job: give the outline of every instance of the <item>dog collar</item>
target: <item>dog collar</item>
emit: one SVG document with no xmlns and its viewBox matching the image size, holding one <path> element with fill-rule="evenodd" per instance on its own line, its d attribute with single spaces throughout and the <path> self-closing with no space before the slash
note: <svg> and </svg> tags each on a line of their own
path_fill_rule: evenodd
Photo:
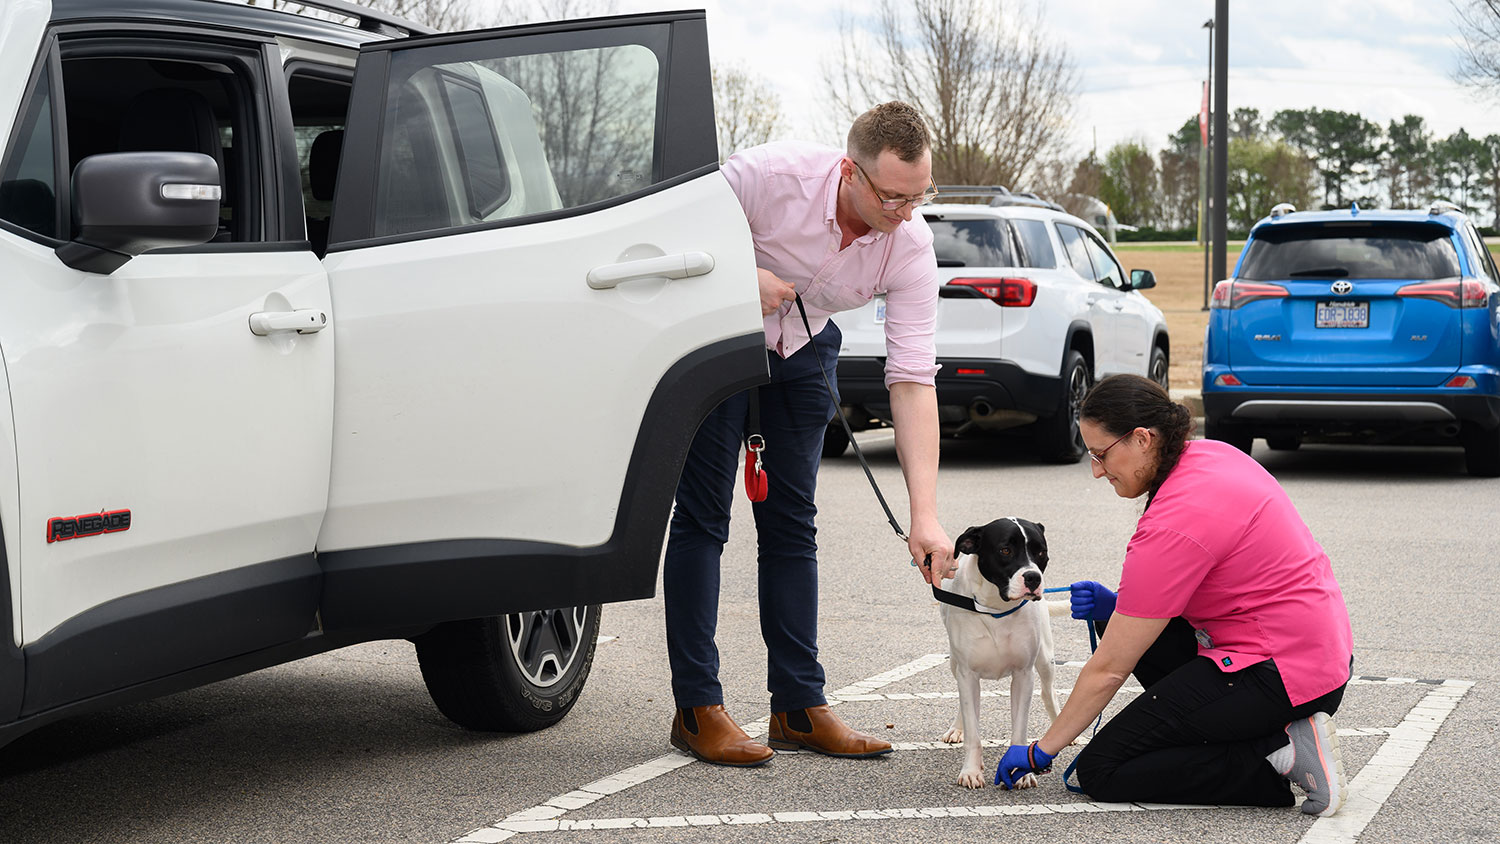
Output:
<svg viewBox="0 0 1500 844">
<path fill-rule="evenodd" d="M 979 604 L 971 598 L 962 597 L 933 585 L 932 589 L 935 599 L 943 603 L 973 612 L 987 614 L 995 618 L 1002 618 L 1016 612 L 1029 603 L 1030 599 L 1024 599 L 1015 607 L 1002 611 Z"/>
</svg>

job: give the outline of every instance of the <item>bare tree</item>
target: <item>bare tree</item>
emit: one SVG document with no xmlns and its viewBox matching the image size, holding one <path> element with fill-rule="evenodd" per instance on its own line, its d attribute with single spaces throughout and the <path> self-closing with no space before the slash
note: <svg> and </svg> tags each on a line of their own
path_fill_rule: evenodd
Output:
<svg viewBox="0 0 1500 844">
<path fill-rule="evenodd" d="M 1500 0 L 1450 0 L 1460 24 L 1461 37 L 1459 63 L 1454 75 L 1458 80 L 1492 96 L 1500 98 Z"/>
<path fill-rule="evenodd" d="M 849 120 L 873 104 L 892 99 L 906 100 L 923 113 L 934 136 L 934 175 L 940 183 L 1025 185 L 1039 173 L 1041 163 L 1063 152 L 1077 88 L 1077 73 L 1065 46 L 1048 40 L 1041 31 L 1041 9 L 1023 0 L 878 0 L 878 24 L 873 36 L 866 36 L 846 17 L 835 62 L 824 64 L 825 84 L 834 107 Z"/>
<path fill-rule="evenodd" d="M 719 152 L 721 163 L 731 154 L 741 149 L 771 141 L 781 127 L 780 98 L 769 86 L 757 80 L 742 66 L 737 65 L 726 67 L 715 67 L 712 71 L 712 83 Z"/>
</svg>

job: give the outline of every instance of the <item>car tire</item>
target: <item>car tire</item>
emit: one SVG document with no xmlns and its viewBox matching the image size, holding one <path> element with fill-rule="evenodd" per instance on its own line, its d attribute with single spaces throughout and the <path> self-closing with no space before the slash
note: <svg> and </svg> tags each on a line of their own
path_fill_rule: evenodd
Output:
<svg viewBox="0 0 1500 844">
<path fill-rule="evenodd" d="M 1300 447 L 1301 443 L 1300 439 L 1295 436 L 1279 436 L 1266 438 L 1267 445 L 1270 450 L 1281 451 L 1295 451 Z"/>
<path fill-rule="evenodd" d="M 496 732 L 533 732 L 556 724 L 572 708 L 590 673 L 598 636 L 601 606 L 592 605 L 443 623 L 413 639 L 424 681 L 438 710 L 451 721 L 469 730 Z"/>
<path fill-rule="evenodd" d="M 835 458 L 844 454 L 848 447 L 850 439 L 842 424 L 835 422 L 827 427 L 821 453 L 823 458 Z"/>
<path fill-rule="evenodd" d="M 1159 385 L 1165 390 L 1169 390 L 1169 363 L 1166 351 L 1158 346 L 1153 346 L 1148 372 L 1148 377 Z"/>
<path fill-rule="evenodd" d="M 1466 426 L 1464 443 L 1465 461 L 1468 474 L 1477 477 L 1500 477 L 1500 426 L 1487 429 L 1471 423 Z"/>
<path fill-rule="evenodd" d="M 1227 426 L 1211 418 L 1205 418 L 1205 438 L 1224 442 L 1233 446 L 1248 454 L 1252 454 L 1253 435 L 1246 431 L 1231 426 Z"/>
<path fill-rule="evenodd" d="M 1062 392 L 1056 413 L 1037 422 L 1037 445 L 1043 456 L 1051 462 L 1063 464 L 1077 463 L 1087 451 L 1079 430 L 1081 405 L 1093 384 L 1091 372 L 1085 359 L 1078 351 L 1070 349 L 1065 352 L 1062 370 Z"/>
</svg>

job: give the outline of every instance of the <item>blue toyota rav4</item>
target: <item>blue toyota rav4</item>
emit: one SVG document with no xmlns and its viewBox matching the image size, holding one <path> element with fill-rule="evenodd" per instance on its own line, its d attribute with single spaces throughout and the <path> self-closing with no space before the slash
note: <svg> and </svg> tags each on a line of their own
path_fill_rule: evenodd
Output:
<svg viewBox="0 0 1500 844">
<path fill-rule="evenodd" d="M 1231 278 L 1214 287 L 1205 341 L 1202 390 L 1206 435 L 1250 451 L 1253 438 L 1264 438 L 1272 449 L 1294 449 L 1304 441 L 1462 445 L 1470 475 L 1500 477 L 1500 275 L 1472 222 L 1452 205 L 1439 202 L 1427 210 L 1336 211 L 1300 212 L 1281 204 L 1253 228 Z"/>
</svg>

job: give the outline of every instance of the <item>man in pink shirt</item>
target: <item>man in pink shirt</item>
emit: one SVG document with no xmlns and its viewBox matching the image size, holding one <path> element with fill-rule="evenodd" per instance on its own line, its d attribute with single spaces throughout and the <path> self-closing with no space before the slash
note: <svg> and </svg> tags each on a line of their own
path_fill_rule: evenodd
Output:
<svg viewBox="0 0 1500 844">
<path fill-rule="evenodd" d="M 846 151 L 795 142 L 772 143 L 736 153 L 721 169 L 745 210 L 756 253 L 771 382 L 727 399 L 699 427 L 681 475 L 663 568 L 667 637 L 676 710 L 671 731 L 672 744 L 706 762 L 737 766 L 761 765 L 774 755 L 772 749 L 807 749 L 841 757 L 870 757 L 890 752 L 890 744 L 852 730 L 825 704 L 823 670 L 817 659 L 817 577 L 814 491 L 824 432 L 835 411 L 819 368 L 834 380 L 841 335 L 828 315 L 860 306 L 876 295 L 886 296 L 887 384 L 890 391 L 897 449 L 911 502 L 909 550 L 929 582 L 952 567 L 952 544 L 935 514 L 938 449 L 934 332 L 938 285 L 931 231 L 914 209 L 933 198 L 929 133 L 918 112 L 904 103 L 887 103 L 862 114 L 851 127 Z M 768 746 L 751 740 L 724 710 L 714 635 L 718 611 L 719 567 L 747 424 L 764 437 L 768 495 L 753 507 L 757 531 L 761 628 L 768 652 L 768 685 L 772 718 Z M 801 294 L 812 332 L 805 328 L 793 301 Z"/>
</svg>

